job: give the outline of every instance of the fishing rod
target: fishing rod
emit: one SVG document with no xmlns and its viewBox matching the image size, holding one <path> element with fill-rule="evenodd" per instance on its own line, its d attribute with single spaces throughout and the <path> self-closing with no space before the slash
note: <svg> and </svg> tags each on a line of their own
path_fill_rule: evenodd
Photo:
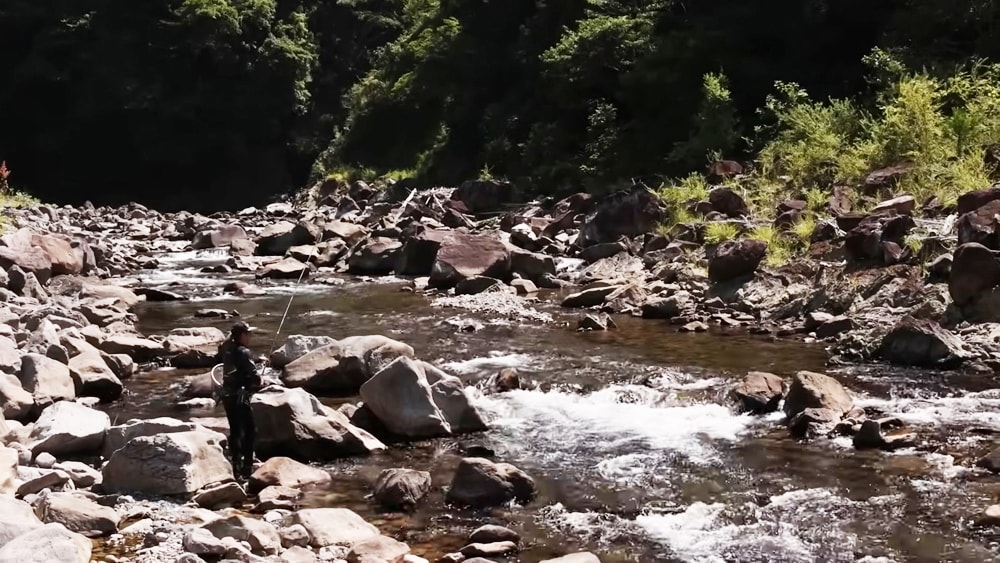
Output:
<svg viewBox="0 0 1000 563">
<path fill-rule="evenodd" d="M 282 316 L 277 330 L 274 335 L 268 355 L 269 358 L 276 348 L 278 338 L 285 322 L 294 298 L 307 270 L 309 269 L 309 265 L 318 247 L 314 245 L 311 250 L 305 261 L 305 266 L 301 271 L 298 279 L 294 285 L 287 304 Z M 322 237 L 315 243 L 318 244 L 322 242 Z"/>
<path fill-rule="evenodd" d="M 322 235 L 315 245 L 313 245 L 305 261 L 304 265 L 296 282 L 293 287 L 278 327 L 272 340 L 272 344 L 267 356 L 269 358 L 273 353 L 277 346 L 277 341 L 291 307 L 294 298 L 312 259 L 318 247 L 316 245 L 322 242 Z M 213 382 L 215 388 L 220 388 L 222 384 L 222 376 L 216 377 L 216 370 L 221 371 L 223 364 L 220 363 L 213 367 L 210 376 Z"/>
</svg>

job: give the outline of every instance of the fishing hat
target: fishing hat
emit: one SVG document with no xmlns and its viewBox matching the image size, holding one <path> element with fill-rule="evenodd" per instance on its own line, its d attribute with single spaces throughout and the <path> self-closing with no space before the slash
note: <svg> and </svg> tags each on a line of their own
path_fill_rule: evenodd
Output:
<svg viewBox="0 0 1000 563">
<path fill-rule="evenodd" d="M 246 323 L 242 321 L 239 321 L 234 324 L 231 329 L 231 334 L 236 337 L 245 333 L 249 333 L 255 330 Z"/>
</svg>

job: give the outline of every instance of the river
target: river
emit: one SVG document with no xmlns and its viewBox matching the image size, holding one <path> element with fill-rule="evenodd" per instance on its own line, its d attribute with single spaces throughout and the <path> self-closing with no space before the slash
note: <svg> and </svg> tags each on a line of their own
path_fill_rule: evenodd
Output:
<svg viewBox="0 0 1000 563">
<path fill-rule="evenodd" d="M 345 279 L 338 286 L 305 282 L 298 289 L 282 334 L 350 335 L 381 334 L 409 343 L 419 356 L 458 376 L 476 389 L 477 403 L 492 427 L 486 433 L 393 446 L 385 455 L 344 460 L 328 466 L 334 475 L 333 485 L 306 498 L 307 506 L 348 506 L 430 559 L 461 547 L 470 530 L 484 523 L 504 524 L 522 533 L 524 549 L 515 560 L 530 563 L 576 550 L 591 550 L 607 562 L 691 561 L 696 562 L 1000 561 L 998 533 L 978 530 L 971 522 L 1000 492 L 996 479 L 971 468 L 977 456 L 990 449 L 1000 431 L 1000 392 L 989 378 L 867 367 L 827 369 L 822 347 L 737 333 L 680 334 L 658 321 L 619 318 L 617 331 L 576 333 L 577 312 L 563 310 L 545 296 L 535 308 L 552 315 L 554 323 L 520 323 L 432 305 L 426 296 L 400 290 L 406 281 Z M 733 414 L 724 401 L 728 388 L 749 370 L 769 371 L 789 378 L 797 370 L 822 371 L 840 379 L 864 407 L 900 417 L 931 446 L 894 452 L 854 451 L 848 438 L 797 443 L 782 426 L 780 413 L 758 418 Z M 210 252 L 163 255 L 160 270 L 143 273 L 142 284 L 194 294 L 193 301 L 141 304 L 137 311 L 141 331 L 153 335 L 178 327 L 213 325 L 225 329 L 230 322 L 196 319 L 193 312 L 206 308 L 236 309 L 264 334 L 254 346 L 267 353 L 293 284 L 270 286 L 266 297 L 220 298 L 222 284 L 235 277 L 200 273 L 201 267 L 225 262 L 227 255 Z M 464 450 L 481 445 L 535 477 L 541 494 L 529 506 L 474 512 L 448 509 L 441 494 Z M 166 416 L 200 419 L 222 416 L 222 410 L 181 410 L 171 390 L 185 372 L 165 370 L 140 375 L 128 382 L 129 398 L 110 409 L 115 418 Z M 431 471 L 436 489 L 414 514 L 381 513 L 365 498 L 378 471 L 391 466 Z M 526 389 L 504 394 L 482 393 L 485 381 L 504 366 L 518 369 Z M 461 328 L 476 323 L 482 327 L 470 333 Z"/>
</svg>

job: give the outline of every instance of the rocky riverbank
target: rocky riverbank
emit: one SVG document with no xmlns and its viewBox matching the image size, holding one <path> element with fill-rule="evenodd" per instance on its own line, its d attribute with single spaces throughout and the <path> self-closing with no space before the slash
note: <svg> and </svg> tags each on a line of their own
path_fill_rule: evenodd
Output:
<svg viewBox="0 0 1000 563">
<path fill-rule="evenodd" d="M 280 379 L 253 399 L 262 462 L 246 488 L 232 481 L 224 435 L 198 424 L 169 419 L 114 421 L 98 407 L 118 401 L 135 372 L 156 365 L 208 370 L 224 334 L 214 327 L 177 327 L 164 336 L 145 336 L 136 331 L 133 309 L 140 301 L 182 301 L 202 295 L 146 287 L 142 282 L 164 251 L 220 249 L 231 256 L 214 274 L 252 276 L 254 283 L 233 280 L 223 290 L 235 296 L 259 296 L 275 279 L 336 283 L 340 274 L 402 277 L 439 306 L 473 309 L 524 322 L 550 322 L 538 303 L 547 299 L 580 310 L 579 330 L 614 330 L 616 316 L 631 315 L 651 319 L 650 330 L 746 330 L 779 337 L 828 341 L 832 361 L 882 361 L 913 366 L 993 370 L 1000 345 L 991 310 L 998 244 L 990 210 L 1000 202 L 1000 190 L 979 191 L 960 200 L 952 219 L 918 218 L 913 201 L 897 197 L 864 216 L 844 214 L 817 226 L 810 258 L 774 270 L 763 266 L 768 243 L 747 237 L 706 245 L 697 227 L 669 236 L 656 231 L 665 211 L 657 197 L 642 188 L 596 200 L 584 195 L 517 206 L 510 186 L 496 182 L 470 182 L 454 190 L 373 190 L 364 184 L 319 186 L 300 201 L 208 217 L 187 213 L 164 214 L 136 205 L 113 209 L 51 207 L 7 211 L 8 232 L 0 238 L 0 372 L 3 418 L 0 481 L 0 561 L 90 561 L 97 537 L 102 558 L 124 560 L 420 561 L 410 548 L 344 508 L 298 508 L 301 489 L 328 483 L 331 475 L 304 463 L 376 453 L 401 442 L 483 431 L 487 426 L 461 381 L 421 358 L 409 344 L 379 335 L 291 337 L 269 358 Z M 800 372 L 788 383 L 767 373 L 751 373 L 731 394 L 740 410 L 763 414 L 782 408 L 792 436 L 850 435 L 856 448 L 936 447 L 899 428 L 899 421 L 857 408 L 849 392 L 826 375 Z M 448 504 L 477 508 L 529 502 L 536 493 L 532 477 L 514 466 L 488 458 L 462 459 L 446 491 Z M 371 495 L 388 510 L 405 510 L 421 501 L 432 485 L 428 473 L 397 467 L 381 472 Z M 517 553 L 517 533 L 486 527 L 472 534 L 466 547 L 442 561 L 468 561 Z M 737 192 L 720 186 L 702 206 L 709 220 L 735 224 L 744 232 L 753 224 Z M 185 399 L 211 400 L 211 383 L 208 373 L 189 380 Z M 518 388 L 517 373 L 505 370 L 491 386 L 500 392 Z M 316 399 L 325 396 L 360 397 L 360 403 L 332 409 Z M 918 254 L 903 239 L 916 233 L 924 240 Z M 571 554 L 561 561 L 595 561 L 590 554 Z M 199 317 L 229 316 L 229 311 L 203 310 Z M 992 453 L 979 464 L 996 471 Z"/>
</svg>

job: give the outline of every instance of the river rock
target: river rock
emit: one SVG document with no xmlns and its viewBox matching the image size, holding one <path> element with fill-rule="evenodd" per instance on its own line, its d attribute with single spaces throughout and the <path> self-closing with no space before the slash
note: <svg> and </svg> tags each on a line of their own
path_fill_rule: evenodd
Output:
<svg viewBox="0 0 1000 563">
<path fill-rule="evenodd" d="M 4 373 L 0 373 L 0 413 L 2 417 L 11 420 L 24 420 L 29 414 L 34 404 L 34 400 L 31 394 L 22 387 L 20 382 L 16 377 Z"/>
<path fill-rule="evenodd" d="M 50 523 L 20 535 L 5 544 L 0 550 L 0 562 L 35 563 L 90 563 L 92 551 L 92 542 L 87 538 L 69 530 L 61 524 L 55 523 Z"/>
<path fill-rule="evenodd" d="M 476 508 L 503 505 L 513 500 L 524 503 L 533 499 L 536 493 L 534 480 L 524 472 L 510 464 L 493 462 L 482 458 L 463 458 L 459 464 L 445 499 L 452 504 Z"/>
<path fill-rule="evenodd" d="M 61 524 L 71 531 L 79 533 L 87 537 L 105 537 L 117 532 L 120 516 L 113 508 L 103 506 L 77 493 L 68 492 L 43 494 L 36 507 L 36 511 L 43 522 Z"/>
<path fill-rule="evenodd" d="M 381 535 L 364 539 L 354 543 L 346 557 L 347 563 L 379 563 L 401 561 L 403 557 L 410 552 L 409 546 L 392 538 Z"/>
<path fill-rule="evenodd" d="M 946 330 L 934 321 L 909 317 L 904 317 L 889 333 L 884 336 L 877 352 L 878 357 L 893 364 L 923 367 L 953 368 L 963 363 L 969 356 L 960 337 Z"/>
<path fill-rule="evenodd" d="M 464 280 L 479 276 L 494 278 L 506 278 L 511 270 L 511 255 L 506 245 L 496 237 L 477 235 L 454 231 L 442 240 L 431 269 L 429 283 L 431 287 L 442 288 L 450 288 Z"/>
<path fill-rule="evenodd" d="M 967 243 L 958 247 L 953 254 L 948 283 L 949 292 L 955 304 L 961 306 L 971 302 L 980 294 L 1000 284 L 1000 258 L 997 253 L 978 243 Z"/>
<path fill-rule="evenodd" d="M 996 214 L 1000 214 L 1000 200 L 991 200 L 978 208 L 961 215 L 956 222 L 956 228 L 958 236 L 958 244 L 963 245 L 967 243 L 978 243 L 992 250 L 1000 250 L 1000 232 L 997 228 Z"/>
<path fill-rule="evenodd" d="M 766 255 L 767 249 L 767 243 L 763 241 L 754 239 L 737 239 L 723 242 L 717 246 L 708 261 L 708 275 L 710 280 L 714 282 L 724 282 L 750 275 L 754 273 Z"/>
<path fill-rule="evenodd" d="M 196 250 L 227 247 L 237 240 L 243 240 L 248 238 L 244 229 L 238 225 L 223 225 L 214 230 L 201 231 L 195 234 L 192 243 L 192 249 Z"/>
<path fill-rule="evenodd" d="M 32 506 L 26 502 L 5 494 L 0 494 L 0 549 L 15 538 L 33 530 L 40 528 L 44 525 L 38 518 Z"/>
<path fill-rule="evenodd" d="M 336 343 L 333 338 L 326 336 L 315 336 L 291 335 L 283 345 L 272 353 L 269 358 L 271 367 L 278 369 L 282 369 L 290 363 L 313 351 Z"/>
<path fill-rule="evenodd" d="M 784 393 L 785 382 L 779 377 L 773 374 L 762 372 L 750 372 L 733 390 L 731 394 L 739 406 L 740 412 L 748 412 L 754 414 L 763 414 L 776 411 Z"/>
<path fill-rule="evenodd" d="M 29 447 L 35 456 L 43 452 L 47 452 L 58 457 L 76 454 L 93 454 L 99 452 L 110 424 L 108 413 L 95 410 L 71 401 L 61 401 L 44 409 L 29 435 L 30 442 Z"/>
<path fill-rule="evenodd" d="M 225 481 L 207 485 L 195 493 L 192 498 L 192 501 L 199 506 L 211 510 L 217 510 L 228 507 L 241 505 L 248 499 L 247 494 L 239 483 L 232 481 Z"/>
<path fill-rule="evenodd" d="M 21 365 L 21 355 L 17 348 L 17 344 L 10 338 L 4 336 L 0 336 L 0 370 L 3 374 L 16 375 L 19 373 Z M 13 329 L 9 332 L 13 333 Z"/>
<path fill-rule="evenodd" d="M 429 363 L 420 361 L 432 390 L 434 402 L 445 416 L 453 434 L 484 431 L 488 428 L 478 409 L 472 404 L 472 400 L 462 380 L 449 374 Z"/>
<path fill-rule="evenodd" d="M 256 278 L 283 279 L 298 279 L 307 277 L 311 274 L 312 266 L 290 257 L 267 265 L 256 274 Z"/>
<path fill-rule="evenodd" d="M 18 479 L 22 482 L 15 494 L 18 497 L 23 498 L 40 492 L 45 489 L 54 490 L 62 490 L 71 480 L 68 474 L 60 470 L 48 469 L 42 469 L 34 467 L 25 467 L 23 466 L 18 468 Z"/>
<path fill-rule="evenodd" d="M 584 247 L 603 242 L 612 242 L 618 240 L 620 236 L 632 237 L 650 232 L 664 219 L 666 210 L 659 197 L 650 190 L 640 185 L 635 185 L 629 190 L 623 190 L 609 195 L 595 202 L 592 213 L 588 215 L 581 226 L 579 235 L 580 245 Z"/>
<path fill-rule="evenodd" d="M 254 395 L 251 402 L 257 433 L 257 453 L 262 457 L 286 456 L 303 461 L 323 461 L 351 455 L 365 454 L 385 449 L 385 445 L 365 431 L 352 425 L 345 416 L 331 409 L 325 409 L 316 398 L 303 390 L 271 386 Z"/>
<path fill-rule="evenodd" d="M 398 509 L 409 510 L 415 507 L 420 500 L 430 491 L 432 480 L 429 472 L 397 468 L 383 470 L 378 476 L 374 487 L 373 498 L 382 506 L 389 509 Z"/>
<path fill-rule="evenodd" d="M 514 542 L 504 541 L 505 542 L 483 543 L 475 543 L 467 545 L 460 550 L 461 555 L 472 558 L 481 557 L 502 557 L 506 555 L 517 551 L 517 546 Z"/>
<path fill-rule="evenodd" d="M 500 542 L 511 542 L 515 544 L 520 543 L 520 537 L 518 533 L 508 528 L 494 525 L 484 525 L 472 532 L 469 538 L 470 543 L 481 543 L 486 544 Z"/>
<path fill-rule="evenodd" d="M 219 329 L 215 327 L 198 327 L 194 328 L 178 328 L 170 331 L 163 343 L 164 352 L 168 355 L 172 355 L 171 364 L 175 367 L 183 369 L 192 369 L 213 367 L 217 362 L 219 346 L 226 340 L 226 335 Z"/>
<path fill-rule="evenodd" d="M 165 352 L 162 345 L 156 342 L 143 337 L 124 334 L 111 334 L 99 346 L 102 351 L 109 354 L 126 354 L 138 362 L 147 362 L 159 357 L 163 356 Z"/>
<path fill-rule="evenodd" d="M 258 503 L 252 510 L 257 513 L 265 513 L 272 510 L 293 510 L 297 507 L 298 501 L 302 497 L 302 492 L 296 489 L 286 487 L 274 486 L 270 486 L 265 488 L 258 493 Z"/>
<path fill-rule="evenodd" d="M 76 488 L 87 488 L 100 483 L 102 479 L 101 473 L 92 467 L 82 462 L 76 461 L 64 461 L 53 464 L 52 468 L 56 470 L 61 471 L 68 475 Z"/>
<path fill-rule="evenodd" d="M 249 543 L 252 552 L 257 555 L 273 555 L 279 553 L 281 549 L 281 540 L 276 528 L 267 522 L 244 516 L 234 515 L 227 518 L 215 520 L 206 524 L 202 527 L 219 539 L 232 538 L 238 541 Z"/>
<path fill-rule="evenodd" d="M 0 268 L 8 271 L 16 266 L 24 272 L 30 273 L 41 283 L 46 283 L 52 274 L 52 264 L 50 259 L 44 252 L 39 249 L 13 249 L 8 247 L 0 246 Z"/>
<path fill-rule="evenodd" d="M 371 275 L 389 275 L 396 266 L 397 256 L 403 245 L 399 240 L 385 237 L 373 237 L 354 251 L 348 259 L 348 271 L 354 274 Z"/>
<path fill-rule="evenodd" d="M 799 371 L 793 378 L 785 399 L 784 408 L 785 415 L 790 419 L 808 408 L 827 409 L 837 413 L 841 416 L 848 414 L 853 408 L 853 401 L 846 389 L 836 380 L 826 375 L 805 371 Z"/>
<path fill-rule="evenodd" d="M 264 228 L 260 235 L 256 240 L 256 254 L 262 256 L 284 256 L 289 249 L 294 246 L 313 244 L 317 241 L 321 233 L 315 226 L 307 223 L 301 223 L 297 224 L 286 221 L 280 221 Z"/>
<path fill-rule="evenodd" d="M 282 381 L 290 387 L 301 387 L 312 393 L 323 394 L 356 393 L 365 382 L 386 365 L 397 357 L 404 356 L 412 358 L 414 354 L 413 348 L 406 344 L 378 335 L 348 337 L 323 347 L 311 351 L 284 366 Z"/>
<path fill-rule="evenodd" d="M 71 358 L 68 365 L 70 373 L 74 380 L 77 395 L 83 397 L 96 397 L 102 402 L 111 402 L 117 400 L 123 392 L 123 385 L 121 381 L 109 366 L 100 352 L 94 351 L 79 354 Z"/>
<path fill-rule="evenodd" d="M 216 438 L 217 433 L 200 431 L 189 431 L 136 437 L 112 454 L 102 470 L 104 490 L 113 493 L 124 493 L 129 492 L 159 495 L 190 495 L 208 484 L 230 479 L 232 475 L 232 468 Z"/>
<path fill-rule="evenodd" d="M 75 396 L 75 384 L 67 366 L 40 354 L 26 354 L 22 359 L 21 369 L 19 379 L 24 390 L 32 394 L 37 409 L 41 409 L 55 402 L 72 400 Z"/>
<path fill-rule="evenodd" d="M 315 548 L 320 548 L 330 546 L 350 547 L 361 541 L 381 536 L 379 529 L 368 523 L 356 513 L 348 509 L 342 508 L 315 508 L 300 510 L 289 517 L 289 524 L 300 524 L 308 531 L 310 539 L 310 545 Z"/>
<path fill-rule="evenodd" d="M 226 549 L 221 540 L 215 536 L 212 532 L 204 528 L 193 528 L 184 535 L 182 542 L 183 547 L 186 552 L 196 555 L 203 556 L 221 556 L 225 554 Z"/>
<path fill-rule="evenodd" d="M 589 552 L 579 552 L 552 559 L 543 560 L 539 563 L 601 563 L 601 560 L 595 555 Z"/>
<path fill-rule="evenodd" d="M 561 307 L 572 308 L 577 308 L 592 307 L 603 304 L 606 298 L 623 287 L 619 285 L 602 285 L 602 286 L 585 289 L 579 292 L 571 294 L 565 297 L 561 303 Z"/>
<path fill-rule="evenodd" d="M 274 486 L 293 488 L 315 485 L 326 485 L 332 481 L 331 475 L 325 470 L 309 466 L 286 457 L 272 457 L 263 463 L 250 477 L 247 490 L 252 494 L 256 493 L 267 487 Z"/>
<path fill-rule="evenodd" d="M 406 357 L 399 357 L 380 371 L 361 387 L 360 393 L 363 401 L 388 430 L 397 435 L 410 438 L 427 438 L 451 434 L 451 429 L 445 416 L 434 402 L 433 393 L 422 366 L 418 362 Z"/>
<path fill-rule="evenodd" d="M 113 453 L 124 446 L 134 438 L 171 433 L 196 431 L 209 433 L 217 443 L 224 443 L 226 438 L 223 434 L 209 430 L 198 424 L 191 422 L 185 422 L 169 417 L 159 417 L 146 420 L 132 419 L 122 424 L 110 427 L 106 433 L 101 453 L 104 458 L 110 458 Z"/>
<path fill-rule="evenodd" d="M 13 495 L 16 491 L 19 485 L 18 476 L 19 454 L 17 450 L 10 448 L 0 446 L 0 496 L 5 495 Z M 2 526 L 2 520 L 0 520 L 0 526 Z M 0 503 L 1 508 L 3 503 Z"/>
</svg>

